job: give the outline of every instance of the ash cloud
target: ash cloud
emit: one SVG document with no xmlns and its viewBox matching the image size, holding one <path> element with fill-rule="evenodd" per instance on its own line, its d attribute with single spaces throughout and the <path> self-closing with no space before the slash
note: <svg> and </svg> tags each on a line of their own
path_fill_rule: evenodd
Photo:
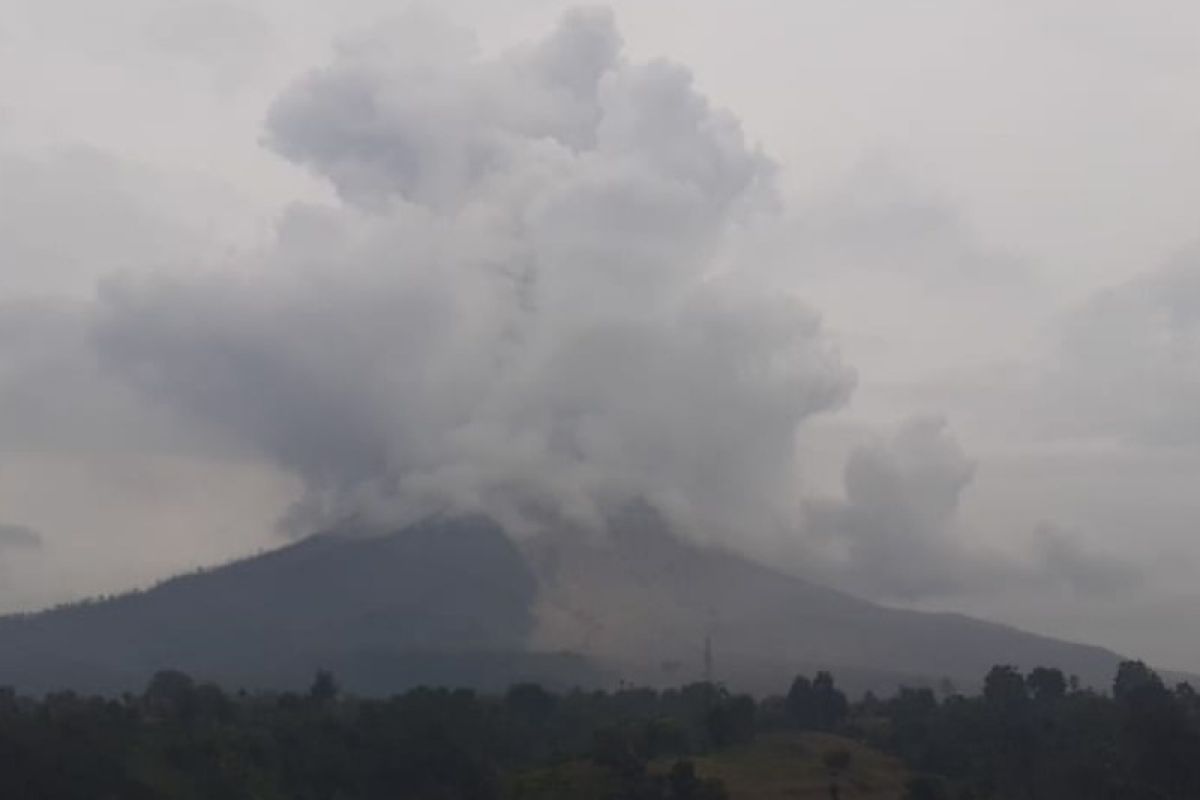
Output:
<svg viewBox="0 0 1200 800">
<path fill-rule="evenodd" d="M 827 583 L 866 597 L 887 601 L 917 602 L 973 593 L 1004 591 L 1020 586 L 1032 592 L 1061 589 L 1080 597 L 1118 594 L 1140 584 L 1147 567 L 1092 548 L 1081 535 L 1059 524 L 1043 523 L 1033 533 L 1032 546 L 1005 551 L 977 542 L 958 515 L 963 496 L 975 479 L 977 464 L 964 450 L 943 418 L 928 416 L 909 419 L 889 435 L 858 447 L 848 457 L 843 474 L 843 498 L 821 498 L 808 503 L 806 511 L 810 567 Z"/>
<path fill-rule="evenodd" d="M 794 436 L 811 418 L 842 408 L 857 383 L 813 311 L 780 287 L 798 264 L 810 283 L 846 277 L 857 315 L 863 293 L 888 299 L 877 314 L 913 315 L 916 293 L 897 294 L 904 284 L 1006 287 L 1023 281 L 1020 265 L 1003 256 L 980 258 L 961 219 L 901 181 L 867 172 L 819 208 L 786 241 L 787 269 L 745 245 L 759 233 L 795 225 L 775 196 L 776 166 L 745 140 L 734 117 L 708 103 L 683 66 L 629 60 L 607 12 L 578 10 L 546 38 L 495 56 L 480 52 L 471 35 L 433 16 L 409 15 L 396 26 L 340 45 L 331 63 L 300 78 L 270 107 L 264 143 L 333 186 L 337 201 L 294 205 L 282 216 L 273 245 L 218 272 L 175 271 L 103 281 L 95 304 L 0 306 L 0 433 L 21 445 L 253 454 L 299 477 L 307 490 L 282 523 L 300 535 L 355 517 L 389 527 L 432 512 L 486 512 L 516 532 L 565 523 L 600 528 L 615 510 L 645 500 L 685 534 L 763 555 L 785 538 L 824 581 L 880 599 L 913 601 L 1005 585 L 1062 584 L 1080 593 L 1116 591 L 1130 579 L 1055 528 L 1020 557 L 977 546 L 958 518 L 960 501 L 974 479 L 975 464 L 938 419 L 919 419 L 853 453 L 843 477 L 844 498 L 808 501 Z M 955 300 L 918 315 L 940 320 L 951 306 L 978 323 L 980 305 Z M 197 251 L 167 231 L 151 253 Z M 83 239 L 93 251 L 125 250 L 122 241 Z M 126 259 L 87 265 L 105 272 L 142 257 L 137 249 Z M 139 203 L 134 228 L 154 222 Z M 942 349 L 918 339 L 910 347 L 927 354 Z M 989 291 L 986 307 L 1010 313 Z M 106 194 L 95 202 L 124 209 Z"/>
<path fill-rule="evenodd" d="M 992 568 L 990 560 L 975 558 L 963 545 L 956 529 L 956 514 L 961 494 L 973 479 L 976 467 L 940 418 L 924 417 L 907 421 L 889 437 L 858 447 L 850 454 L 843 473 L 844 499 L 813 501 L 808 510 L 809 524 L 815 535 L 827 548 L 824 568 L 839 586 L 871 596 L 889 599 L 911 600 L 960 592 Z"/>
<path fill-rule="evenodd" d="M 1078 596 L 1105 595 L 1124 590 L 1142 583 L 1145 576 L 1145 568 L 1128 560 L 1086 548 L 1077 534 L 1061 526 L 1047 523 L 1038 528 L 1035 538 L 1035 551 L 1049 574 L 1056 577 L 1059 583 Z"/>
<path fill-rule="evenodd" d="M 396 31 L 342 45 L 332 64 L 297 81 L 270 109 L 267 141 L 274 150 L 332 182 L 343 204 L 293 207 L 280 225 L 278 246 L 252 269 L 188 280 L 110 281 L 101 294 L 94 335 L 105 363 L 165 403 L 223 431 L 303 478 L 309 492 L 290 520 L 304 530 L 365 510 L 388 521 L 432 510 L 485 511 L 520 529 L 548 517 L 599 526 L 605 511 L 643 497 L 685 530 L 723 532 L 795 524 L 800 481 L 793 437 L 804 420 L 842 405 L 855 380 L 824 335 L 816 315 L 795 299 L 760 283 L 727 256 L 725 245 L 748 219 L 774 212 L 774 165 L 746 142 L 734 118 L 708 104 L 680 65 L 626 60 L 611 17 L 604 11 L 576 11 L 544 40 L 497 56 L 481 55 L 468 36 L 436 20 L 409 16 Z"/>
<path fill-rule="evenodd" d="M 19 550 L 40 550 L 43 546 L 43 539 L 40 533 L 29 527 L 22 525 L 0 523 L 0 551 L 12 549 Z"/>
</svg>

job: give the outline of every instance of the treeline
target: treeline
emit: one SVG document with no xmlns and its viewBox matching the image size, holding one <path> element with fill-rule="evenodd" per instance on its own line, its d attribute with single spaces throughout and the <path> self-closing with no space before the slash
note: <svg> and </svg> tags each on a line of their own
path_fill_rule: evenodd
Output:
<svg viewBox="0 0 1200 800">
<path fill-rule="evenodd" d="M 1109 693 L 1082 689 L 1056 669 L 1038 668 L 1025 675 L 1011 666 L 995 666 L 985 678 L 982 695 L 970 697 L 954 694 L 940 699 L 929 689 L 905 689 L 886 701 L 869 696 L 856 705 L 843 723 L 847 733 L 898 755 L 921 776 L 910 784 L 911 800 L 985 800 L 990 798 L 1032 800 L 1162 800 L 1200 798 L 1200 698 L 1188 683 L 1168 688 L 1157 674 L 1140 662 L 1121 663 Z"/>
<path fill-rule="evenodd" d="M 716 685 L 698 684 L 667 692 L 633 689 L 611 693 L 579 691 L 558 695 L 531 684 L 512 687 L 503 697 L 484 696 L 468 690 L 418 689 L 385 700 L 342 696 L 331 674 L 319 673 L 308 693 L 231 693 L 178 672 L 158 672 L 142 694 L 109 699 L 60 691 L 35 700 L 0 688 L 0 797 L 27 800 L 201 800 L 393 800 L 397 798 L 488 800 L 519 795 L 519 784 L 509 778 L 538 767 L 585 758 L 611 776 L 616 796 L 652 800 L 719 800 L 726 795 L 720 785 L 697 778 L 686 756 L 745 741 L 754 737 L 757 705 L 750 697 L 732 695 Z M 660 759 L 665 768 L 651 773 L 648 764 Z"/>
<path fill-rule="evenodd" d="M 1109 694 L 1078 688 L 1055 669 L 1037 669 L 1025 675 L 1010 667 L 995 667 L 986 677 L 982 694 L 970 697 L 908 688 L 885 700 L 869 695 L 851 704 L 828 673 L 796 679 L 785 695 L 759 700 L 704 682 L 665 692 L 638 688 L 553 694 L 535 685 L 520 685 L 495 698 L 464 690 L 419 689 L 387 699 L 360 698 L 341 694 L 333 675 L 320 672 L 307 693 L 230 693 L 177 672 L 159 672 L 142 694 L 117 698 L 87 697 L 67 692 L 32 698 L 0 689 L 0 796 L 32 800 L 379 800 L 408 797 L 435 800 L 519 800 L 533 796 L 527 776 L 554 765 L 584 764 L 604 777 L 604 796 L 619 800 L 719 800 L 727 795 L 723 785 L 697 777 L 691 758 L 748 743 L 761 734 L 787 730 L 820 730 L 853 738 L 900 756 L 916 775 L 907 786 L 908 800 L 1038 800 L 1140 800 L 1200 797 L 1200 700 L 1188 685 L 1169 688 L 1144 664 L 1122 664 Z"/>
</svg>

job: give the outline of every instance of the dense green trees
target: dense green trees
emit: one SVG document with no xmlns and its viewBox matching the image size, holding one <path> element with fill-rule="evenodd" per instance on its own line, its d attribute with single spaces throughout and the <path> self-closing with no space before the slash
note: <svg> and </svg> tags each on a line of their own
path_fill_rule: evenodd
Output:
<svg viewBox="0 0 1200 800">
<path fill-rule="evenodd" d="M 384 700 L 341 696 L 334 675 L 320 671 L 307 694 L 231 694 L 174 670 L 156 673 L 142 695 L 115 699 L 87 698 L 64 692 L 34 700 L 0 689 L 0 797 L 27 800 L 161 800 L 215 798 L 222 800 L 390 800 L 397 797 L 479 800 L 502 797 L 504 773 L 572 759 L 592 760 L 615 776 L 623 796 L 643 800 L 713 800 L 723 796 L 719 786 L 696 777 L 686 756 L 748 740 L 754 734 L 756 701 L 704 683 L 664 692 L 636 688 L 614 693 L 577 691 L 557 696 L 532 683 L 515 686 L 502 697 L 486 697 L 467 690 L 419 689 Z M 650 771 L 650 762 L 665 759 L 673 769 Z"/>
<path fill-rule="evenodd" d="M 802 728 L 827 731 L 835 729 L 845 718 L 848 710 L 848 703 L 844 694 L 836 688 L 833 676 L 828 672 L 820 671 L 811 682 L 806 676 L 797 676 L 790 688 L 786 698 L 786 709 L 793 721 Z"/>
<path fill-rule="evenodd" d="M 1002 664 L 985 675 L 981 695 L 940 697 L 928 688 L 903 689 L 885 700 L 869 696 L 851 705 L 828 673 L 796 678 L 785 697 L 757 700 L 712 684 L 695 684 L 675 690 L 575 691 L 557 695 L 533 684 L 517 685 L 498 698 L 463 690 L 420 689 L 382 700 L 342 695 L 332 674 L 319 672 L 308 693 L 234 695 L 175 671 L 156 674 L 142 695 L 100 699 L 65 692 L 34 699 L 0 688 L 0 796 L 33 800 L 205 800 L 381 800 L 399 797 L 477 800 L 521 797 L 511 777 L 558 764 L 589 764 L 606 777 L 604 796 L 619 800 L 720 800 L 723 788 L 697 775 L 692 756 L 750 741 L 761 731 L 783 728 L 827 731 L 860 738 L 898 755 L 912 768 L 908 800 L 1164 800 L 1200 797 L 1200 696 L 1187 684 L 1172 689 L 1142 663 L 1121 664 L 1109 694 L 1083 689 L 1052 667 L 1023 672 Z M 835 778 L 847 766 L 831 757 L 825 765 Z"/>
<path fill-rule="evenodd" d="M 1076 687 L 1058 669 L 1038 668 L 1025 675 L 1011 666 L 996 666 L 985 678 L 982 697 L 953 696 L 941 702 L 923 690 L 904 690 L 876 711 L 888 724 L 873 736 L 874 743 L 896 752 L 919 772 L 943 776 L 957 791 L 951 797 L 1069 800 L 1128 800 L 1200 797 L 1200 721 L 1192 688 L 1185 683 L 1171 691 L 1152 670 L 1138 661 L 1121 664 L 1110 695 Z M 925 796 L 934 790 L 921 781 L 912 796 Z"/>
</svg>

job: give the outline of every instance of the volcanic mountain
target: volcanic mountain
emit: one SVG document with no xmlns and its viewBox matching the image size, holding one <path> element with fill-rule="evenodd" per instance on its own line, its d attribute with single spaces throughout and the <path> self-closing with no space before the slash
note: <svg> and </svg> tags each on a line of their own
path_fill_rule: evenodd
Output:
<svg viewBox="0 0 1200 800">
<path fill-rule="evenodd" d="M 1070 643 L 959 615 L 926 613 L 884 607 L 808 582 L 723 550 L 702 548 L 670 535 L 656 515 L 623 514 L 603 539 L 557 533 L 516 542 L 495 523 L 482 517 L 431 519 L 387 535 L 321 534 L 257 557 L 173 579 L 145 591 L 0 620 L 0 681 L 25 691 L 80 690 L 109 692 L 137 689 L 158 669 L 175 668 L 234 687 L 299 688 L 320 668 L 332 669 L 347 688 L 364 693 L 388 693 L 419 684 L 462 685 L 493 690 L 528 679 L 554 686 L 611 686 L 619 682 L 675 684 L 709 677 L 758 692 L 782 691 L 795 673 L 827 667 L 852 690 L 948 680 L 962 686 L 974 684 L 995 663 L 1056 666 L 1094 685 L 1107 685 L 1121 658 L 1105 649 Z"/>
</svg>

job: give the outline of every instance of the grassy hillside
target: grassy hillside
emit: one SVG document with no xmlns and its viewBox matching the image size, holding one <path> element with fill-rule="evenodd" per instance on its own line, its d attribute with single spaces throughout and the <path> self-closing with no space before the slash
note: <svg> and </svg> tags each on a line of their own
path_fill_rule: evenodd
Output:
<svg viewBox="0 0 1200 800">
<path fill-rule="evenodd" d="M 816 733 L 763 735 L 756 742 L 695 759 L 696 772 L 700 777 L 720 779 L 734 800 L 828 800 L 831 782 L 839 783 L 841 800 L 899 800 L 908 772 L 899 761 L 844 738 Z M 833 770 L 828 763 L 841 761 L 841 753 L 849 757 L 842 768 Z"/>
<path fill-rule="evenodd" d="M 909 773 L 899 761 L 850 740 L 835 736 L 815 733 L 776 733 L 760 736 L 755 742 L 693 759 L 699 778 L 715 778 L 723 782 L 731 800 L 829 800 L 831 783 L 838 782 L 841 800 L 900 800 Z M 506 800 L 605 800 L 613 795 L 618 786 L 611 773 L 586 761 L 571 762 L 510 776 L 506 788 Z M 651 771 L 666 774 L 675 759 L 667 759 L 652 764 Z"/>
<path fill-rule="evenodd" d="M 565 797 L 574 800 L 609 800 L 617 790 L 620 783 L 612 773 L 588 761 L 574 760 L 548 767 L 525 771 L 507 776 L 504 788 L 504 800 L 560 800 Z"/>
</svg>

